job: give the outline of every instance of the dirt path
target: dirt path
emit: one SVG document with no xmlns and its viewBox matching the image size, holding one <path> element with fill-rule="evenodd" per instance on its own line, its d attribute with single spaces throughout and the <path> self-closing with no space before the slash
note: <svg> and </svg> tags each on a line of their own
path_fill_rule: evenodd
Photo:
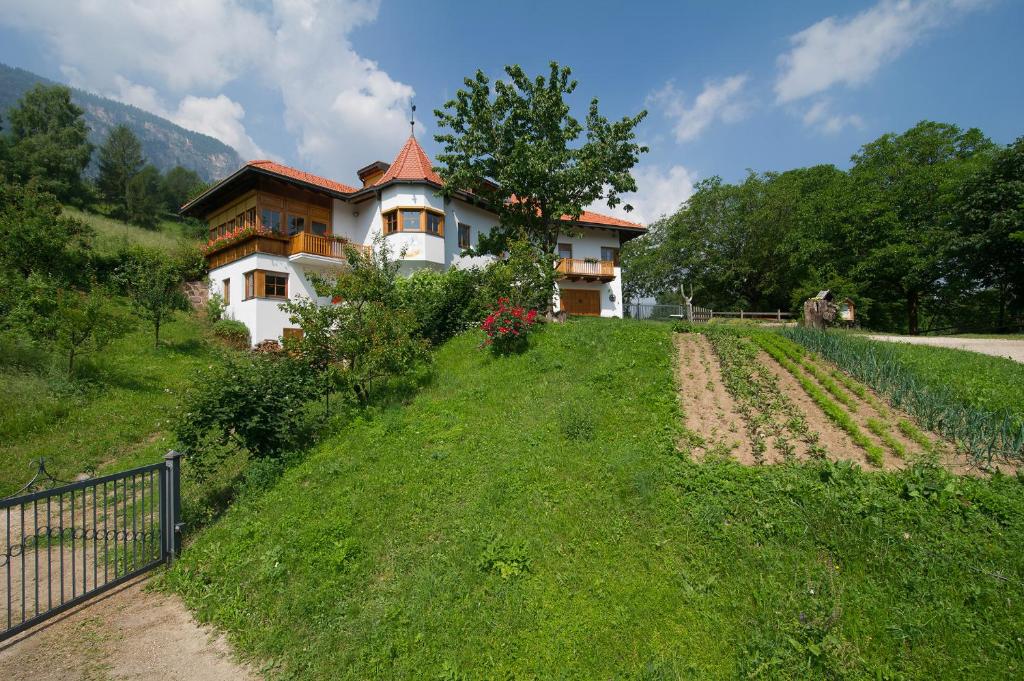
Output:
<svg viewBox="0 0 1024 681">
<path fill-rule="evenodd" d="M 931 337 L 888 335 L 870 335 L 869 338 L 880 341 L 895 342 L 951 348 L 969 351 L 1001 357 L 1024 363 L 1024 340 L 964 338 L 954 337 Z"/>
<path fill-rule="evenodd" d="M 197 624 L 176 596 L 144 590 L 145 578 L 139 578 L 52 619 L 0 645 L 0 679 L 14 681 L 24 679 L 43 681 L 83 681 L 151 679 L 193 681 L 246 681 L 259 677 L 232 659 L 226 642 L 212 631 Z"/>
<path fill-rule="evenodd" d="M 701 436 L 703 442 L 697 445 L 698 454 L 706 454 L 717 449 L 726 452 L 742 463 L 749 464 L 755 463 L 751 445 L 746 435 L 746 427 L 722 381 L 719 364 L 706 338 L 700 334 L 680 333 L 675 336 L 678 355 L 677 366 L 677 389 L 687 428 Z"/>
</svg>

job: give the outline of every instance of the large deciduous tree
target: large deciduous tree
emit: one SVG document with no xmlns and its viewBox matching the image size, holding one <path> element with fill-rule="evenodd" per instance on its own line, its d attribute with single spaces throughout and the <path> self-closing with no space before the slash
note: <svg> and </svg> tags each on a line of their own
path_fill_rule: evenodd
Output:
<svg viewBox="0 0 1024 681">
<path fill-rule="evenodd" d="M 631 171 L 646 148 L 636 142 L 635 129 L 646 115 L 646 110 L 612 123 L 599 113 L 597 98 L 591 101 L 584 124 L 571 115 L 567 97 L 577 89 L 569 68 L 551 62 L 549 75 L 530 78 L 518 64 L 504 68 L 508 79 L 492 81 L 479 70 L 441 110 L 435 111 L 440 127 L 449 131 L 434 137 L 443 146 L 438 171 L 445 182 L 445 193 L 469 190 L 486 200 L 497 213 L 500 223 L 491 242 L 499 247 L 509 240 L 525 237 L 554 262 L 559 233 L 566 230 L 561 217 L 577 218 L 587 206 L 603 200 L 610 208 L 622 204 L 621 193 L 637 190 Z"/>
<path fill-rule="evenodd" d="M 145 164 L 140 141 L 127 125 L 121 124 L 112 129 L 99 149 L 99 171 L 97 185 L 103 198 L 113 206 L 119 216 L 127 216 L 129 184 Z"/>
<path fill-rule="evenodd" d="M 91 157 L 92 146 L 87 140 L 87 129 L 81 108 L 72 103 L 69 89 L 65 87 L 37 85 L 21 98 L 8 114 L 11 136 L 9 155 L 9 165 L 16 176 L 23 181 L 34 179 L 42 189 L 67 202 L 82 202 L 87 194 L 81 176 Z"/>
<path fill-rule="evenodd" d="M 960 188 L 953 213 L 959 236 L 955 244 L 951 276 L 961 275 L 976 285 L 995 288 L 998 295 L 997 328 L 1006 329 L 1008 312 L 1022 312 L 1024 307 L 1024 136 L 994 154 L 991 162 L 969 177 Z"/>
<path fill-rule="evenodd" d="M 911 334 L 918 334 L 922 299 L 935 291 L 943 277 L 943 262 L 955 236 L 950 227 L 950 213 L 957 187 L 986 155 L 978 153 L 993 149 L 992 143 L 977 129 L 962 130 L 955 125 L 923 121 L 902 134 L 886 134 L 867 144 L 854 156 L 850 174 L 861 210 L 862 238 L 866 250 L 853 275 L 867 282 L 878 296 L 904 300 L 907 329 Z"/>
<path fill-rule="evenodd" d="M 203 190 L 206 186 L 201 177 L 195 171 L 178 165 L 167 171 L 161 181 L 161 197 L 165 209 L 175 213 L 191 198 Z"/>
</svg>

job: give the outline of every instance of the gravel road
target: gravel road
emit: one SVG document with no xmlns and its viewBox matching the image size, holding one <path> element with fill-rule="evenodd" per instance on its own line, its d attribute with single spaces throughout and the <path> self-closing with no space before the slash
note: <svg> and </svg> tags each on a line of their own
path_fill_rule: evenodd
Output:
<svg viewBox="0 0 1024 681">
<path fill-rule="evenodd" d="M 976 338 L 906 336 L 877 335 L 871 335 L 870 338 L 875 340 L 952 348 L 981 353 L 1011 359 L 1018 362 L 1024 363 L 1024 340 L 1019 340 Z"/>
</svg>

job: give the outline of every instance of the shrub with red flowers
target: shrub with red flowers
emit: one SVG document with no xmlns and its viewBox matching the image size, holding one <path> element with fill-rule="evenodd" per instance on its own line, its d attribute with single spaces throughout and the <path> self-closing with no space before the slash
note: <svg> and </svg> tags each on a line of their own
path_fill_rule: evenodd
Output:
<svg viewBox="0 0 1024 681">
<path fill-rule="evenodd" d="M 240 241 L 251 236 L 263 236 L 271 234 L 271 230 L 258 226 L 249 226 L 237 227 L 231 231 L 210 240 L 204 245 L 200 247 L 202 254 L 207 255 L 235 242 Z"/>
<path fill-rule="evenodd" d="M 527 346 L 529 334 L 537 319 L 537 310 L 510 305 L 509 298 L 498 298 L 497 308 L 492 311 L 483 322 L 481 327 L 487 335 L 487 339 L 483 342 L 484 347 L 490 346 L 493 351 L 499 354 L 505 354 L 523 350 Z"/>
</svg>

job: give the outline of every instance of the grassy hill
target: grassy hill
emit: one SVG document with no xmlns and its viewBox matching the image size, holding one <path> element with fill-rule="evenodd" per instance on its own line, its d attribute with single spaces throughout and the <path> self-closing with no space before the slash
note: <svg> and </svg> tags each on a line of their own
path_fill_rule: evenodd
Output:
<svg viewBox="0 0 1024 681">
<path fill-rule="evenodd" d="M 144 158 L 163 172 L 177 165 L 194 170 L 206 181 L 221 179 L 238 168 L 244 162 L 233 148 L 212 137 L 183 128 L 163 118 L 129 105 L 72 87 L 72 100 L 85 111 L 85 119 L 89 129 L 89 141 L 98 147 L 105 139 L 112 128 L 123 123 L 129 126 L 141 142 Z M 57 83 L 25 70 L 0 64 L 0 123 L 10 107 L 15 105 L 22 95 L 38 83 L 49 86 Z M 95 154 L 87 172 L 94 174 L 98 170 Z"/>
<path fill-rule="evenodd" d="M 164 219 L 159 222 L 156 229 L 149 230 L 98 214 L 84 211 L 70 206 L 64 206 L 64 213 L 90 225 L 97 232 L 93 245 L 97 252 L 104 254 L 114 253 L 123 245 L 139 245 L 171 252 L 184 241 L 197 241 L 187 234 L 184 224 L 174 220 Z"/>
<path fill-rule="evenodd" d="M 694 464 L 675 448 L 681 429 L 673 377 L 669 326 L 612 320 L 583 320 L 545 327 L 525 355 L 499 359 L 476 349 L 481 338 L 470 332 L 438 350 L 433 381 L 403 405 L 371 412 L 319 446 L 268 493 L 245 498 L 191 544 L 168 579 L 202 618 L 226 629 L 237 648 L 286 678 L 630 678 L 986 678 L 1021 674 L 1020 622 L 1024 620 L 1024 486 L 1014 478 L 958 479 L 933 469 L 868 474 L 848 465 L 827 463 L 748 468 L 729 462 Z"/>
</svg>

